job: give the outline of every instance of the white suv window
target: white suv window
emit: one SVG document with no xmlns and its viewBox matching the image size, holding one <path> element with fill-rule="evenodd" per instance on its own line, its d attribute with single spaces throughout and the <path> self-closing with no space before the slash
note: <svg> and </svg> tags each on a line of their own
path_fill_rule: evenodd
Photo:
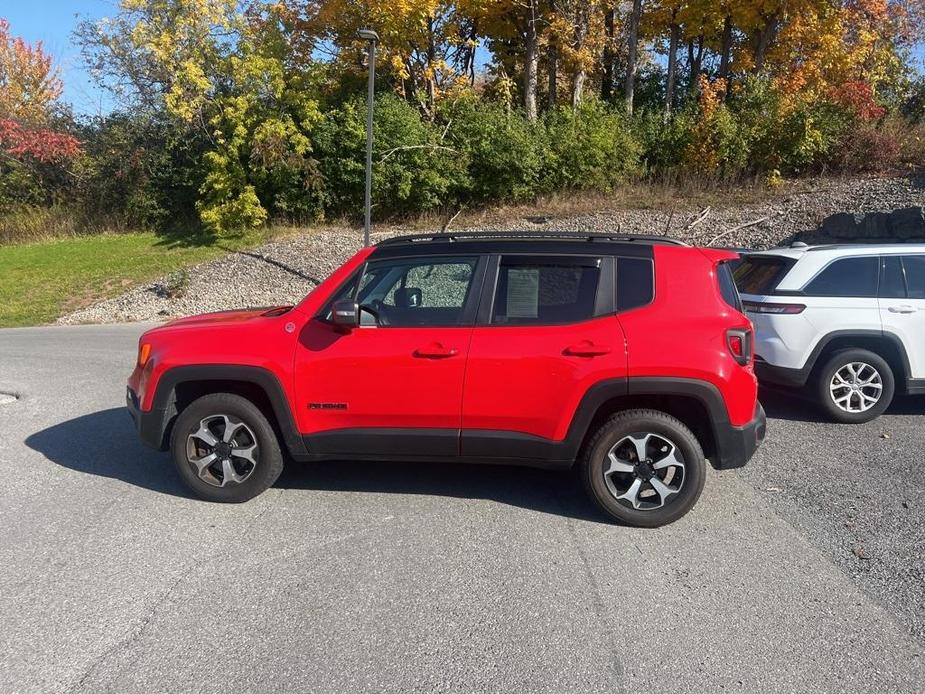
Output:
<svg viewBox="0 0 925 694">
<path fill-rule="evenodd" d="M 925 299 L 925 255 L 917 255 L 915 256 L 903 256 L 902 261 L 904 267 L 907 292 L 908 298 L 915 299 Z"/>
<path fill-rule="evenodd" d="M 880 266 L 879 256 L 866 256 L 864 257 L 846 258 L 834 261 L 824 269 L 812 280 L 805 286 L 804 293 L 809 296 L 834 297 L 866 297 L 877 298 Z"/>
</svg>

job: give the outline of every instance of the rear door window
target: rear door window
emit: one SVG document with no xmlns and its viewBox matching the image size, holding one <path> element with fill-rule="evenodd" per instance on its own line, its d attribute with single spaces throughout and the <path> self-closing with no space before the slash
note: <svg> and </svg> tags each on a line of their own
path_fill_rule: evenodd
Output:
<svg viewBox="0 0 925 694">
<path fill-rule="evenodd" d="M 880 271 L 880 260 L 878 255 L 852 258 L 844 258 L 833 262 L 821 271 L 805 288 L 804 293 L 809 296 L 832 297 L 877 297 Z"/>
<path fill-rule="evenodd" d="M 878 295 L 882 298 L 905 298 L 906 294 L 905 281 L 903 275 L 903 269 L 900 257 L 896 256 L 886 256 L 882 258 L 881 267 L 881 275 Z"/>
<path fill-rule="evenodd" d="M 904 267 L 906 284 L 909 299 L 925 299 L 925 255 L 910 256 L 902 257 L 902 262 Z"/>
<path fill-rule="evenodd" d="M 519 258 L 515 256 L 504 256 L 501 260 L 495 294 L 491 322 L 495 325 L 548 325 L 581 322 L 594 316 L 601 261 L 597 258 Z"/>
<path fill-rule="evenodd" d="M 773 292 L 795 262 L 793 259 L 777 256 L 761 256 L 754 255 L 745 257 L 735 270 L 734 279 L 739 292 L 746 294 L 761 295 L 769 295 Z"/>
</svg>

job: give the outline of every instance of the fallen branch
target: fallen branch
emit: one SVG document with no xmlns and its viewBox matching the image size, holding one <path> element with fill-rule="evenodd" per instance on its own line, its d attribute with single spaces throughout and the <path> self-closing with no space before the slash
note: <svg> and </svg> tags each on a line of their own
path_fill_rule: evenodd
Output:
<svg viewBox="0 0 925 694">
<path fill-rule="evenodd" d="M 685 227 L 683 231 L 689 231 L 696 226 L 702 222 L 707 218 L 711 212 L 712 208 L 708 206 L 702 210 L 698 217 L 693 220 Z"/>
<path fill-rule="evenodd" d="M 671 227 L 675 210 L 673 206 L 670 211 L 669 217 L 663 235 L 668 236 L 670 235 Z"/>
<path fill-rule="evenodd" d="M 421 149 L 443 150 L 451 152 L 456 152 L 455 148 L 439 145 L 424 144 L 426 145 L 417 145 L 399 146 L 385 152 L 379 161 L 384 161 L 393 154 L 397 152 L 410 150 Z"/>
<path fill-rule="evenodd" d="M 444 224 L 441 229 L 441 233 L 445 233 L 448 229 L 454 220 L 459 216 L 463 209 L 461 206 Z"/>
<path fill-rule="evenodd" d="M 766 216 L 737 226 L 730 229 L 726 230 L 715 236 L 705 245 L 707 246 L 711 246 L 718 240 L 723 237 L 736 231 L 751 227 L 767 221 L 770 217 Z"/>
</svg>

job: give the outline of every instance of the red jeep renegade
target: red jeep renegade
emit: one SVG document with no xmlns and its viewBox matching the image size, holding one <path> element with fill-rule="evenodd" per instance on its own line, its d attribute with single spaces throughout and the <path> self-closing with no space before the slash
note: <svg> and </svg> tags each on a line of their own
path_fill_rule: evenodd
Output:
<svg viewBox="0 0 925 694">
<path fill-rule="evenodd" d="M 394 238 L 357 253 L 297 306 L 219 313 L 181 319 L 146 332 L 140 339 L 137 365 L 128 382 L 127 402 L 144 443 L 171 453 L 181 476 L 197 495 L 211 501 L 242 502 L 262 493 L 278 478 L 285 460 L 405 460 L 486 462 L 578 470 L 590 497 L 612 518 L 637 526 L 659 526 L 683 516 L 697 501 L 705 482 L 705 458 L 721 470 L 744 465 L 765 435 L 765 416 L 757 398 L 752 359 L 752 326 L 743 314 L 727 262 L 738 257 L 732 252 L 688 247 L 662 238 L 549 234 L 453 234 Z"/>
</svg>

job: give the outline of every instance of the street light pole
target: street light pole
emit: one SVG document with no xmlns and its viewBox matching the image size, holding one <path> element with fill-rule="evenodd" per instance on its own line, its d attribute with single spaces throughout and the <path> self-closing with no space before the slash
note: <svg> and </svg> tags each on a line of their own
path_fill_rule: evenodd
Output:
<svg viewBox="0 0 925 694">
<path fill-rule="evenodd" d="M 376 32 L 368 29 L 362 29 L 357 32 L 359 37 L 368 42 L 368 101 L 366 154 L 364 229 L 364 246 L 370 246 L 371 218 L 372 159 L 375 69 L 375 51 L 379 38 Z"/>
</svg>

